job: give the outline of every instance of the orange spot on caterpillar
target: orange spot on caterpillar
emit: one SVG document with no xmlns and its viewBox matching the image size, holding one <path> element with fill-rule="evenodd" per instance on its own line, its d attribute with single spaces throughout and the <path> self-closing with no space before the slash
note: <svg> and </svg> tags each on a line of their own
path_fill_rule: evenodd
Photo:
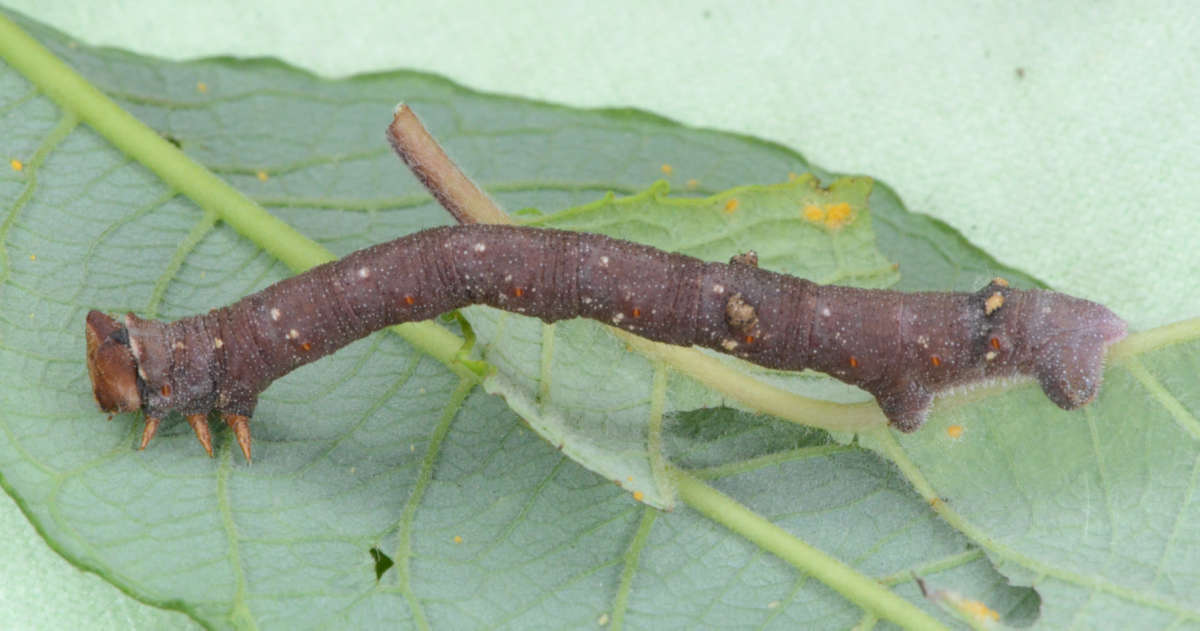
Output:
<svg viewBox="0 0 1200 631">
<path fill-rule="evenodd" d="M 23 170 L 24 166 L 23 162 L 15 158 L 10 160 L 10 166 L 13 171 L 19 172 Z"/>
<path fill-rule="evenodd" d="M 992 337 L 989 341 L 990 346 L 995 349 L 999 350 L 1001 347 L 1000 341 L 997 337 Z"/>
<path fill-rule="evenodd" d="M 753 343 L 755 340 L 754 336 L 747 335 L 746 337 L 745 335 L 744 341 L 748 344 Z"/>
<path fill-rule="evenodd" d="M 632 311 L 632 316 L 636 318 L 640 317 L 641 315 L 641 311 L 640 309 L 635 307 Z"/>
<path fill-rule="evenodd" d="M 661 172 L 666 175 L 671 175 L 673 172 L 673 167 L 669 164 L 663 163 L 660 168 Z"/>
<path fill-rule="evenodd" d="M 842 202 L 828 206 L 825 221 L 827 227 L 833 229 L 840 228 L 851 221 L 852 215 L 852 211 L 848 203 Z"/>
<path fill-rule="evenodd" d="M 735 212 L 740 205 L 740 201 L 736 198 L 731 198 L 724 204 L 724 208 L 725 212 L 730 213 Z"/>
<path fill-rule="evenodd" d="M 463 543 L 463 537 L 460 535 L 455 535 L 453 538 L 454 543 L 459 544 Z"/>
<path fill-rule="evenodd" d="M 414 298 L 410 295 L 406 295 L 405 297 L 404 295 L 404 301 L 407 305 L 411 305 L 415 302 Z"/>
<path fill-rule="evenodd" d="M 520 297 L 523 296 L 524 292 L 523 288 L 518 287 L 513 289 L 513 293 L 516 297 Z"/>
<path fill-rule="evenodd" d="M 307 342 L 305 342 L 301 344 L 301 350 L 307 352 L 307 351 L 311 350 L 311 344 Z"/>
<path fill-rule="evenodd" d="M 849 365 L 853 368 L 859 367 L 858 366 L 858 361 L 855 356 L 851 356 L 849 359 Z"/>
<path fill-rule="evenodd" d="M 633 493 L 633 497 L 636 501 L 641 502 L 644 500 L 644 493 L 640 491 L 636 491 Z"/>
<path fill-rule="evenodd" d="M 815 205 L 810 204 L 805 207 L 803 211 L 803 215 L 806 220 L 815 223 L 822 222 L 825 217 L 825 211 L 821 208 Z"/>
<path fill-rule="evenodd" d="M 931 364 L 935 367 L 939 367 L 941 364 L 941 358 L 937 355 L 932 355 L 930 358 Z"/>
<path fill-rule="evenodd" d="M 196 86 L 196 90 L 201 93 L 208 93 L 208 87 L 206 83 L 202 82 L 197 82 Z"/>
<path fill-rule="evenodd" d="M 962 425 L 954 424 L 956 425 L 951 425 L 946 428 L 946 432 L 949 437 L 953 439 L 961 438 L 965 431 L 965 429 Z"/>
<path fill-rule="evenodd" d="M 258 170 L 256 173 L 256 178 L 260 181 L 264 182 L 268 180 L 269 176 L 267 172 L 263 170 Z"/>
<path fill-rule="evenodd" d="M 172 391 L 170 384 L 164 384 L 161 388 L 161 392 L 162 396 L 170 396 Z"/>
</svg>

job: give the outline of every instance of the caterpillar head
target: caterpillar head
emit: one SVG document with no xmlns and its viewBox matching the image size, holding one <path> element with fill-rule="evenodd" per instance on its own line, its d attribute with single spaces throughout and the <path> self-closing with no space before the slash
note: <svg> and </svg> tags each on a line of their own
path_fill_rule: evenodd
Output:
<svg viewBox="0 0 1200 631">
<path fill-rule="evenodd" d="M 110 413 L 127 412 L 142 409 L 142 399 L 139 388 L 136 363 L 129 345 L 128 334 L 124 326 L 102 312 L 91 310 L 87 316 L 85 327 L 88 372 L 92 383 L 95 400 L 102 410 Z"/>
</svg>

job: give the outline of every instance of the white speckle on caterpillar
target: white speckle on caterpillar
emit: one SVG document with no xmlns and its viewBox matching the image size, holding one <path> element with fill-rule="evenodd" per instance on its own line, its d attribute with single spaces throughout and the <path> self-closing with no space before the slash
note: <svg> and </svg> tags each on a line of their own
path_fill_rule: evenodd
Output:
<svg viewBox="0 0 1200 631">
<path fill-rule="evenodd" d="M 928 348 L 928 338 L 924 335 L 919 335 L 917 338 L 917 343 L 923 348 Z"/>
<path fill-rule="evenodd" d="M 357 274 L 360 278 L 365 279 L 370 276 L 370 270 L 366 267 L 362 267 L 357 270 Z"/>
<path fill-rule="evenodd" d="M 992 361 L 999 355 L 994 351 L 990 351 L 985 354 L 985 359 L 988 361 Z"/>
<path fill-rule="evenodd" d="M 219 337 L 215 337 L 214 340 L 214 348 L 219 349 L 223 347 L 224 345 L 223 339 Z"/>
<path fill-rule="evenodd" d="M 176 341 L 174 344 L 174 348 L 178 350 L 183 350 L 187 347 L 186 346 L 183 341 Z"/>
<path fill-rule="evenodd" d="M 722 341 L 722 347 L 728 351 L 732 351 L 737 348 L 738 344 L 735 340 L 730 339 L 726 339 Z"/>
<path fill-rule="evenodd" d="M 297 339 L 300 333 L 295 329 L 290 329 L 286 336 L 287 339 Z"/>
<path fill-rule="evenodd" d="M 725 290 L 724 286 L 720 284 L 714 284 L 712 287 L 712 291 L 717 294 L 723 294 Z"/>
<path fill-rule="evenodd" d="M 277 308 L 274 307 L 270 309 L 270 315 L 273 321 L 278 321 L 281 316 L 281 311 Z"/>
<path fill-rule="evenodd" d="M 625 315 L 619 312 L 612 317 L 612 321 L 614 324 L 618 324 L 624 319 Z"/>
<path fill-rule="evenodd" d="M 610 261 L 609 257 L 605 255 L 600 257 L 600 262 L 601 266 L 606 267 L 608 266 Z"/>
<path fill-rule="evenodd" d="M 829 308 L 824 306 L 821 310 L 821 315 L 825 317 L 829 317 L 831 316 L 831 312 Z"/>
<path fill-rule="evenodd" d="M 474 245 L 474 251 L 478 253 L 482 253 L 486 251 L 486 246 L 483 242 L 479 242 Z"/>
</svg>

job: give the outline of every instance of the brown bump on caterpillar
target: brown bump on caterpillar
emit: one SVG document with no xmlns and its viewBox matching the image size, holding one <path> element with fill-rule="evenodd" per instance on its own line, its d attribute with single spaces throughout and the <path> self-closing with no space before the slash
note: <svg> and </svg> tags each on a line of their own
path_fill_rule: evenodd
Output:
<svg viewBox="0 0 1200 631">
<path fill-rule="evenodd" d="M 736 332 L 744 333 L 749 339 L 755 333 L 758 325 L 758 319 L 756 310 L 754 306 L 745 301 L 741 293 L 736 293 L 726 301 L 726 321 L 728 326 Z"/>
<path fill-rule="evenodd" d="M 141 408 L 141 396 L 138 388 L 136 363 L 128 344 L 125 329 L 112 318 L 101 312 L 93 310 L 87 315 L 85 329 L 87 365 L 95 399 L 101 410 L 109 413 L 134 411 Z"/>
<path fill-rule="evenodd" d="M 744 265 L 752 267 L 758 267 L 758 256 L 756 251 L 753 250 L 749 250 L 743 253 L 734 255 L 729 261 L 731 265 Z"/>
<path fill-rule="evenodd" d="M 222 413 L 222 418 L 233 431 L 242 452 L 248 464 L 252 462 L 251 453 L 251 435 L 249 425 L 249 417 L 242 415 L 230 413 Z"/>
<path fill-rule="evenodd" d="M 213 452 L 210 428 L 207 422 L 207 418 L 205 414 L 192 414 L 186 416 L 186 420 L 193 430 L 197 438 L 205 450 L 209 457 L 213 457 Z"/>
<path fill-rule="evenodd" d="M 985 300 L 985 315 L 991 315 L 1003 305 L 1004 301 L 1003 295 L 999 292 L 994 292 Z"/>
<path fill-rule="evenodd" d="M 143 431 L 139 447 L 139 450 L 145 450 L 148 444 L 155 434 L 161 422 L 161 418 L 155 417 L 146 417 L 145 425 Z"/>
</svg>

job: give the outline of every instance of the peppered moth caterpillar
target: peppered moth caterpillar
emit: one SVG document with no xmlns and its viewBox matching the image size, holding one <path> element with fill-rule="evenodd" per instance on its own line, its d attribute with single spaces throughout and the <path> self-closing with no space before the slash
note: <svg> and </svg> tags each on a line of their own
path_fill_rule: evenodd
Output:
<svg viewBox="0 0 1200 631">
<path fill-rule="evenodd" d="M 390 324 L 424 320 L 464 306 L 482 304 L 552 322 L 581 316 L 609 324 L 646 338 L 671 344 L 704 346 L 775 370 L 818 370 L 871 393 L 893 426 L 908 433 L 922 425 L 935 394 L 959 385 L 1019 374 L 1034 375 L 1048 397 L 1065 410 L 1089 403 L 1100 387 L 1105 348 L 1125 335 L 1125 323 L 1102 305 L 1051 291 L 1014 289 L 998 278 L 975 292 L 902 292 L 829 286 L 759 268 L 753 252 L 736 256 L 726 265 L 595 234 L 511 226 L 477 224 L 429 229 L 361 250 L 278 283 L 226 307 L 168 323 L 142 319 L 129 313 L 120 321 L 92 310 L 86 320 L 87 361 L 96 401 L 107 412 L 145 410 L 144 448 L 168 413 L 182 412 L 211 456 L 207 413 L 217 411 L 232 428 L 245 456 L 250 459 L 250 422 L 260 393 L 277 378 Z M 414 169 L 431 190 L 438 190 L 437 176 Z M 461 219 L 451 195 L 437 197 Z"/>
</svg>

